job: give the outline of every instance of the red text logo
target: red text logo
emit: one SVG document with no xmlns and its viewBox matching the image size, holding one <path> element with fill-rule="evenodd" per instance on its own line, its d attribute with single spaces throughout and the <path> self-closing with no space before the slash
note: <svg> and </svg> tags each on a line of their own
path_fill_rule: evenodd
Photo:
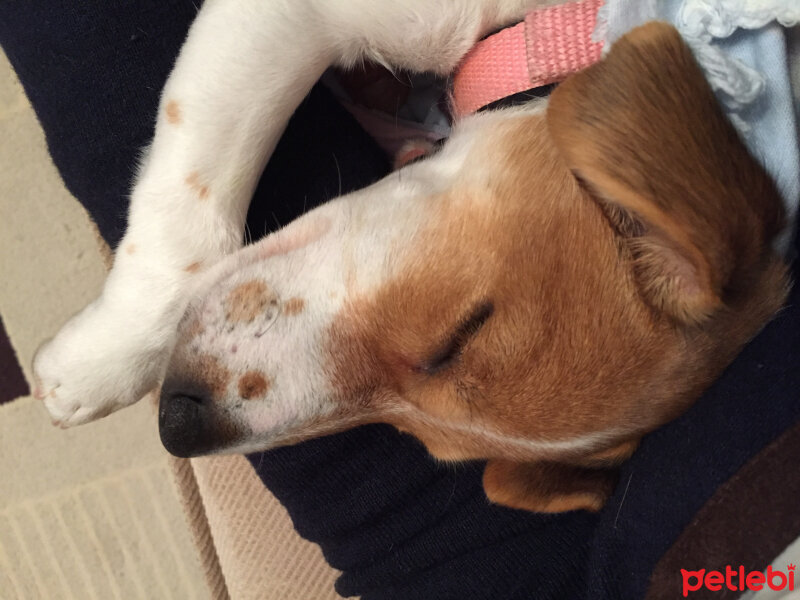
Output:
<svg viewBox="0 0 800 600">
<path fill-rule="evenodd" d="M 730 565 L 726 566 L 724 573 L 719 571 L 701 569 L 696 571 L 681 569 L 683 585 L 683 597 L 688 597 L 689 593 L 703 588 L 713 591 L 719 591 L 725 588 L 732 591 L 760 590 L 766 587 L 772 590 L 784 590 L 791 591 L 795 590 L 795 564 L 788 564 L 786 571 L 777 570 L 768 565 L 766 572 L 756 571 L 746 572 L 743 565 L 734 570 Z"/>
</svg>

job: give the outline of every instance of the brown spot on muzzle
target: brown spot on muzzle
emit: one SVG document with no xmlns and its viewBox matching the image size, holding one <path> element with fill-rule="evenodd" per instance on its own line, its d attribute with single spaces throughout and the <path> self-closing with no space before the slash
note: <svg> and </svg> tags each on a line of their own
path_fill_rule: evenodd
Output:
<svg viewBox="0 0 800 600">
<path fill-rule="evenodd" d="M 213 400 L 223 396 L 231 377 L 230 372 L 220 362 L 217 358 L 211 355 L 205 354 L 199 356 L 197 360 L 192 366 L 186 374 L 191 379 L 206 385 L 211 394 Z"/>
<path fill-rule="evenodd" d="M 194 316 L 188 326 L 183 330 L 181 338 L 188 341 L 193 339 L 205 331 L 205 327 L 199 317 Z"/>
<path fill-rule="evenodd" d="M 239 379 L 238 386 L 239 395 L 244 399 L 248 400 L 261 397 L 269 390 L 270 383 L 259 371 L 249 371 Z"/>
<path fill-rule="evenodd" d="M 292 316 L 296 315 L 300 313 L 304 310 L 305 306 L 305 300 L 297 297 L 293 297 L 285 302 L 283 306 L 282 312 L 287 316 Z"/>
<path fill-rule="evenodd" d="M 263 281 L 252 280 L 237 286 L 230 291 L 225 301 L 225 319 L 231 323 L 250 323 L 260 314 L 264 313 L 268 308 L 276 306 L 278 302 L 277 297 Z"/>
</svg>

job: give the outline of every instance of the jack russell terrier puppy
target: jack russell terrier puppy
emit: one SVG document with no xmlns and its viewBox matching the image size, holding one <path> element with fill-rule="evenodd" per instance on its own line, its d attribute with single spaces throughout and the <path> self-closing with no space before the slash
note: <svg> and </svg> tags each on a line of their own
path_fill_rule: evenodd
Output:
<svg viewBox="0 0 800 600">
<path fill-rule="evenodd" d="M 316 1 L 208 0 L 201 9 L 163 92 L 154 140 L 145 155 L 132 196 L 128 228 L 101 296 L 67 324 L 36 356 L 37 393 L 58 425 L 72 426 L 104 416 L 160 387 L 159 427 L 164 445 L 177 456 L 263 450 L 373 422 L 389 423 L 421 440 L 433 456 L 443 460 L 487 459 L 484 489 L 493 502 L 534 511 L 599 510 L 612 489 L 615 466 L 629 457 L 643 435 L 684 411 L 783 304 L 788 287 L 786 266 L 771 245 L 784 224 L 784 208 L 773 181 L 749 153 L 724 115 L 691 52 L 671 25 L 650 22 L 618 40 L 605 58 L 559 85 L 549 99 L 460 117 L 442 150 L 368 187 L 317 208 L 257 244 L 239 250 L 250 195 L 292 112 L 326 68 L 370 61 L 413 71 L 450 74 L 477 40 L 547 3 L 527 0 Z"/>
</svg>

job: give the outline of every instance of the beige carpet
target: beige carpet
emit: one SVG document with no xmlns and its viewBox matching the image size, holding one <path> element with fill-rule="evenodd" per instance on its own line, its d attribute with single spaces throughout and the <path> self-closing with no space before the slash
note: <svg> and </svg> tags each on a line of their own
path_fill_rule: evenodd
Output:
<svg viewBox="0 0 800 600">
<path fill-rule="evenodd" d="M 201 567 L 183 512 L 168 460 L 158 440 L 153 408 L 144 403 L 86 427 L 65 431 L 53 427 L 41 404 L 29 397 L 0 406 L 0 599 L 96 598 L 210 598 Z M 29 382 L 32 355 L 41 342 L 54 334 L 62 322 L 96 294 L 105 276 L 104 261 L 87 215 L 66 191 L 48 157 L 41 130 L 4 56 L 0 63 L 0 309 L 8 334 Z"/>
<path fill-rule="evenodd" d="M 231 598 L 321 600 L 337 597 L 332 588 L 336 573 L 325 564 L 317 547 L 298 538 L 283 508 L 264 488 L 241 456 L 181 462 L 168 456 L 159 443 L 153 407 L 145 401 L 93 424 L 65 431 L 52 427 L 43 407 L 29 396 L 0 406 L 0 596 L 1 600 L 66 598 L 177 599 Z M 65 319 L 94 297 L 104 278 L 106 258 L 86 213 L 64 188 L 48 156 L 41 130 L 5 57 L 0 52 L 0 311 L 9 337 L 29 382 L 32 355 L 41 342 L 54 334 Z"/>
</svg>

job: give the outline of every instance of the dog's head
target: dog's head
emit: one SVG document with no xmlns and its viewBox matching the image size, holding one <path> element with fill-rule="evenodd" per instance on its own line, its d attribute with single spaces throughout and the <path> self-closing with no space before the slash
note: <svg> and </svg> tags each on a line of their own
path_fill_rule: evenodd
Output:
<svg viewBox="0 0 800 600">
<path fill-rule="evenodd" d="M 785 270 L 769 244 L 782 225 L 781 201 L 769 178 L 748 153 L 719 108 L 691 54 L 672 27 L 650 23 L 617 42 L 606 59 L 562 84 L 546 103 L 476 115 L 465 120 L 438 154 L 398 171 L 373 186 L 323 205 L 266 239 L 235 254 L 207 273 L 184 317 L 161 394 L 160 431 L 166 448 L 179 455 L 267 449 L 371 422 L 387 422 L 418 437 L 435 457 L 450 460 L 484 458 L 512 465 L 542 461 L 577 464 L 615 454 L 686 408 L 781 305 L 785 292 Z M 526 471 L 499 469 L 485 482 L 490 496 L 506 504 L 537 507 L 510 493 L 508 477 L 522 477 Z M 596 501 L 548 505 L 556 508 L 597 507 Z"/>
</svg>

